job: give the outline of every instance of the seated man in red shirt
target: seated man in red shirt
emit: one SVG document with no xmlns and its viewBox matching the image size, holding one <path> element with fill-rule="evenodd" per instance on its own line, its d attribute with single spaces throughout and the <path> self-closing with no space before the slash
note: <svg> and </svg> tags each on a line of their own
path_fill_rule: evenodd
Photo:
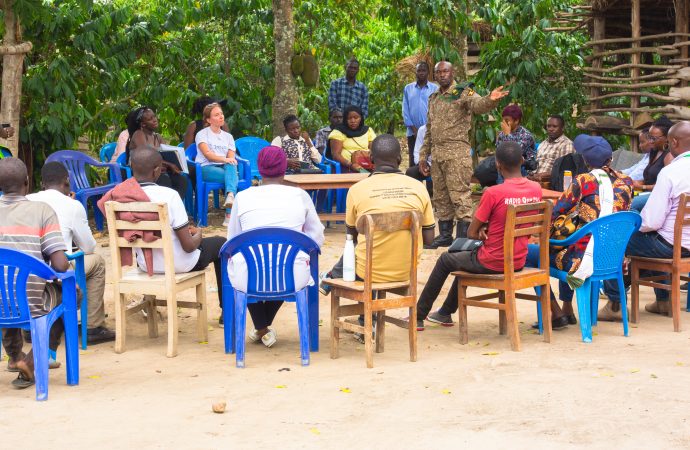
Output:
<svg viewBox="0 0 690 450">
<path fill-rule="evenodd" d="M 519 143 L 507 141 L 499 144 L 496 153 L 496 168 L 505 180 L 503 184 L 492 186 L 485 190 L 468 230 L 468 238 L 482 240 L 484 244 L 474 250 L 451 253 L 446 252 L 441 255 L 429 277 L 417 303 L 417 331 L 424 331 L 424 319 L 446 326 L 453 326 L 451 315 L 458 309 L 457 296 L 457 283 L 455 279 L 444 303 L 438 311 L 429 314 L 433 303 L 439 294 L 444 283 L 451 272 L 461 270 L 481 274 L 502 273 L 504 261 L 503 241 L 508 204 L 516 205 L 541 201 L 542 197 L 540 185 L 523 177 L 521 173 L 521 167 L 523 163 L 522 148 Z M 525 263 L 527 252 L 528 236 L 516 238 L 514 246 L 514 262 L 516 270 L 521 270 Z"/>
</svg>

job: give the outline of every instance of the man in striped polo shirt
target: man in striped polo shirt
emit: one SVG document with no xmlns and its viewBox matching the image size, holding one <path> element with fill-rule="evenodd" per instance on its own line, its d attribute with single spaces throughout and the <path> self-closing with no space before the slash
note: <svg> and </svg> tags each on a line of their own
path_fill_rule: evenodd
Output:
<svg viewBox="0 0 690 450">
<path fill-rule="evenodd" d="M 21 160 L 14 158 L 0 159 L 0 189 L 5 193 L 0 199 L 0 247 L 9 248 L 20 251 L 50 264 L 53 269 L 62 273 L 70 268 L 65 253 L 66 248 L 57 217 L 50 206 L 42 202 L 30 202 L 25 196 L 28 191 L 29 181 L 26 167 Z M 22 389 L 34 385 L 34 368 L 32 352 L 27 355 L 22 352 L 23 340 L 20 329 L 3 329 L 2 343 L 9 357 L 8 370 L 19 372 L 18 378 L 11 383 L 16 388 Z M 45 315 L 61 302 L 59 286 L 53 283 L 47 283 L 41 278 L 31 276 L 27 282 L 27 296 L 31 317 Z M 50 332 L 49 348 L 56 351 L 63 329 L 62 319 L 58 319 L 53 325 Z"/>
</svg>

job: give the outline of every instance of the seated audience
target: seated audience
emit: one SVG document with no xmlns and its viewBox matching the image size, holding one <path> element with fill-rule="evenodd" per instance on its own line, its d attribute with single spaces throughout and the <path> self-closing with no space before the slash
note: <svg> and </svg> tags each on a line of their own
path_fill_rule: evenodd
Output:
<svg viewBox="0 0 690 450">
<path fill-rule="evenodd" d="M 96 344 L 102 342 L 115 340 L 115 332 L 106 328 L 105 323 L 104 295 L 106 272 L 105 262 L 102 256 L 95 253 L 96 242 L 90 230 L 85 209 L 81 203 L 70 197 L 70 186 L 69 175 L 63 164 L 56 162 L 49 162 L 44 165 L 41 171 L 41 176 L 43 191 L 25 196 L 31 201 L 42 202 L 50 205 L 57 217 L 66 247 L 70 252 L 75 246 L 84 253 L 84 265 L 86 280 L 88 313 L 87 318 L 88 327 L 87 332 L 87 344 Z"/>
<path fill-rule="evenodd" d="M 362 111 L 359 107 L 350 105 L 344 109 L 344 122 L 336 127 L 329 136 L 329 138 L 333 159 L 341 164 L 341 169 L 343 173 L 365 171 L 361 164 L 353 160 L 353 154 L 358 153 L 365 161 L 376 135 L 372 129 L 364 124 L 364 115 Z"/>
<path fill-rule="evenodd" d="M 336 108 L 329 113 L 329 125 L 318 130 L 315 136 L 315 146 L 319 152 L 327 158 L 332 159 L 332 154 L 330 146 L 330 142 L 328 137 L 334 129 L 343 122 L 343 113 L 340 108 Z"/>
<path fill-rule="evenodd" d="M 204 96 L 197 99 L 194 103 L 192 109 L 192 115 L 198 118 L 189 123 L 184 135 L 183 142 L 184 148 L 187 149 L 195 140 L 197 133 L 209 125 L 203 120 L 203 111 L 206 106 L 213 103 L 218 103 L 222 107 L 226 106 L 228 100 L 216 100 L 208 96 Z M 220 129 L 229 132 L 227 124 L 224 122 Z"/>
<path fill-rule="evenodd" d="M 108 200 L 119 201 L 130 201 L 136 191 L 143 191 L 144 196 L 151 202 L 167 204 L 170 224 L 173 231 L 172 242 L 175 273 L 184 273 L 194 271 L 203 270 L 213 262 L 218 291 L 219 303 L 222 309 L 222 284 L 219 252 L 225 241 L 224 237 L 216 236 L 202 238 L 202 230 L 189 225 L 187 213 L 181 200 L 174 190 L 153 183 L 160 175 L 162 159 L 159 152 L 150 147 L 143 147 L 132 154 L 131 166 L 134 177 L 122 183 L 107 193 L 99 203 L 99 207 Z M 165 269 L 162 249 L 153 249 L 152 267 L 148 268 L 144 254 L 141 249 L 136 249 L 136 258 L 138 266 L 141 270 L 154 273 L 164 273 Z M 221 314 L 219 326 L 223 326 L 223 318 Z"/>
<path fill-rule="evenodd" d="M 159 123 L 155 113 L 151 108 L 144 106 L 135 110 L 128 118 L 128 131 L 130 137 L 126 147 L 127 163 L 128 165 L 131 158 L 131 154 L 139 148 L 146 146 L 150 146 L 158 150 L 163 142 L 161 135 L 157 131 Z M 156 184 L 174 189 L 179 195 L 181 199 L 184 199 L 187 187 L 187 179 L 175 164 L 162 160 L 162 171 L 160 177 L 156 180 Z"/>
<path fill-rule="evenodd" d="M 301 130 L 301 125 L 298 118 L 294 115 L 288 115 L 283 120 L 283 125 L 287 135 L 275 137 L 271 143 L 271 145 L 282 149 L 286 155 L 289 173 L 297 173 L 301 169 L 316 169 L 315 163 L 319 163 L 323 157 L 314 146 L 308 133 Z"/>
<path fill-rule="evenodd" d="M 0 247 L 17 250 L 50 264 L 55 272 L 64 272 L 70 269 L 65 253 L 66 247 L 60 231 L 60 225 L 54 211 L 48 204 L 41 202 L 30 202 L 26 197 L 29 186 L 27 168 L 21 160 L 16 158 L 5 158 L 0 161 L 0 189 L 4 194 L 0 199 Z M 11 372 L 19 372 L 17 377 L 11 385 L 19 390 L 34 385 L 34 364 L 32 350 L 27 354 L 22 353 L 23 341 L 21 329 L 2 329 L 2 343 L 9 358 L 7 370 Z M 27 299 L 31 316 L 38 317 L 47 314 L 61 302 L 60 283 L 47 283 L 42 279 L 31 275 L 27 282 Z M 57 350 L 64 327 L 61 317 L 50 328 L 49 348 L 52 354 Z"/>
<path fill-rule="evenodd" d="M 674 227 L 681 194 L 690 192 L 690 122 L 682 121 L 671 127 L 668 133 L 668 145 L 673 159 L 671 163 L 659 171 L 655 186 L 641 212 L 642 220 L 640 230 L 631 236 L 625 255 L 656 258 L 672 258 L 674 245 L 682 246 L 681 257 L 690 257 L 690 229 L 684 227 L 681 242 L 674 242 Z M 620 294 L 616 283 L 605 281 L 603 287 L 610 301 L 599 312 L 599 320 L 621 320 Z M 671 315 L 669 291 L 655 288 L 656 301 L 645 305 L 645 310 L 651 313 Z M 662 273 L 646 272 L 642 276 L 662 275 Z"/>
<path fill-rule="evenodd" d="M 574 149 L 572 141 L 564 134 L 564 129 L 565 123 L 563 117 L 559 115 L 550 115 L 545 126 L 547 134 L 547 139 L 540 143 L 536 154 L 537 170 L 534 176 L 537 180 L 550 177 L 555 160 L 568 154 L 574 153 Z"/>
<path fill-rule="evenodd" d="M 653 122 L 649 129 L 645 134 L 644 139 L 646 149 L 642 149 L 642 138 L 640 141 L 640 149 L 643 151 L 647 150 L 648 154 L 647 163 L 643 170 L 641 180 L 633 178 L 634 187 L 638 189 L 655 185 L 657 180 L 658 175 L 662 168 L 671 163 L 674 159 L 669 150 L 667 137 L 669 130 L 674 124 L 665 116 L 663 116 Z M 645 192 L 640 194 L 633 199 L 631 209 L 641 212 L 649 197 L 649 193 Z"/>
<path fill-rule="evenodd" d="M 417 307 L 417 331 L 424 331 L 424 319 L 446 326 L 453 326 L 452 315 L 458 308 L 457 278 L 453 283 L 443 304 L 439 310 L 430 314 L 431 309 L 447 278 L 451 272 L 461 270 L 481 274 L 504 273 L 504 232 L 508 205 L 539 202 L 542 198 L 540 185 L 523 177 L 521 171 L 523 160 L 521 147 L 518 143 L 507 141 L 499 144 L 496 153 L 496 167 L 505 180 L 502 184 L 489 187 L 484 191 L 467 233 L 468 238 L 482 240 L 484 244 L 474 250 L 450 253 L 445 251 L 437 261 L 418 300 Z M 514 264 L 516 270 L 521 270 L 525 264 L 528 236 L 516 238 L 514 246 Z"/>
<path fill-rule="evenodd" d="M 261 150 L 258 156 L 258 168 L 262 178 L 261 186 L 252 187 L 237 194 L 231 214 L 228 230 L 228 240 L 245 231 L 263 227 L 279 227 L 301 232 L 311 238 L 320 246 L 324 243 L 324 229 L 308 194 L 300 188 L 282 185 L 287 165 L 287 158 L 281 147 L 269 146 Z M 247 305 L 255 329 L 248 335 L 253 342 L 261 341 L 265 346 L 270 347 L 276 343 L 277 333 L 271 326 L 276 315 L 283 301 L 267 301 Z M 242 254 L 236 254 L 228 263 L 228 273 L 233 288 L 247 292 L 247 266 Z M 309 257 L 306 253 L 300 252 L 295 259 L 294 269 L 295 289 L 299 290 L 314 283 L 310 276 Z"/>
<path fill-rule="evenodd" d="M 622 173 L 629 176 L 634 181 L 641 181 L 643 178 L 643 173 L 649 162 L 649 153 L 652 148 L 648 139 L 647 139 L 649 127 L 643 128 L 638 136 L 639 143 L 638 151 L 644 155 L 638 162 L 631 166 L 620 171 Z"/>
<path fill-rule="evenodd" d="M 225 200 L 224 207 L 226 208 L 225 219 L 222 225 L 227 226 L 230 215 L 230 210 L 234 201 L 234 196 L 237 192 L 238 176 L 235 141 L 231 134 L 221 129 L 226 120 L 221 107 L 218 103 L 207 104 L 203 111 L 203 117 L 207 127 L 197 133 L 195 139 L 197 149 L 196 162 L 201 164 L 201 173 L 196 176 L 202 176 L 203 180 L 208 182 L 225 183 Z"/>
<path fill-rule="evenodd" d="M 611 145 L 602 137 L 580 134 L 574 141 L 575 150 L 582 155 L 590 171 L 573 177 L 571 186 L 565 190 L 554 206 L 552 213 L 552 225 L 559 217 L 573 215 L 577 224 L 576 229 L 604 215 L 629 209 L 632 196 L 632 180 L 627 176 L 615 171 L 609 167 L 612 157 Z M 568 282 L 559 282 L 559 296 L 563 303 L 563 309 L 559 306 L 551 290 L 552 328 L 556 329 L 577 323 L 572 306 L 573 288 L 582 284 L 591 274 L 591 258 L 585 255 L 591 236 L 585 236 L 576 243 L 564 248 L 550 248 L 550 265 L 559 270 L 568 272 Z M 530 245 L 526 267 L 537 267 L 539 262 L 539 245 Z M 561 233 L 556 239 L 566 239 L 565 233 Z"/>
<path fill-rule="evenodd" d="M 416 179 L 422 182 L 426 182 L 426 187 L 431 199 L 433 196 L 433 183 L 431 179 L 426 180 L 428 177 L 422 174 L 418 164 L 419 162 L 419 153 L 423 143 L 426 132 L 426 125 L 423 125 L 418 128 L 413 151 L 413 157 L 414 165 L 410 167 L 406 170 L 406 175 Z M 431 164 L 431 156 L 429 155 L 427 162 L 430 167 Z"/>
<path fill-rule="evenodd" d="M 531 132 L 526 129 L 521 125 L 521 121 L 523 114 L 521 109 L 517 104 L 512 104 L 505 107 L 502 112 L 501 130 L 498 134 L 496 141 L 497 146 L 502 142 L 517 142 L 522 147 L 523 167 L 523 174 L 527 174 L 533 172 L 536 168 L 536 146 L 534 138 Z"/>
<path fill-rule="evenodd" d="M 358 241 L 356 226 L 358 220 L 362 215 L 405 211 L 418 211 L 421 215 L 422 237 L 419 241 L 419 253 L 421 257 L 422 244 L 429 244 L 434 238 L 435 224 L 431 202 L 427 192 L 420 183 L 402 174 L 399 168 L 401 160 L 401 149 L 398 141 L 393 135 L 385 134 L 374 139 L 371 154 L 375 169 L 371 176 L 355 184 L 349 189 L 346 202 L 346 225 L 347 233 L 352 235 L 356 245 L 356 274 L 359 280 L 364 276 L 366 263 L 366 247 L 364 238 Z M 410 237 L 408 233 L 393 233 L 387 234 L 381 232 L 374 235 L 374 242 L 372 268 L 372 283 L 405 281 L 409 275 L 410 255 Z M 330 271 L 321 274 L 321 278 L 343 278 L 343 262 L 342 257 Z M 330 289 L 325 283 L 320 283 L 319 290 L 324 295 L 328 295 Z M 362 335 L 356 335 L 357 339 L 363 342 Z"/>
<path fill-rule="evenodd" d="M 121 131 L 117 138 L 115 150 L 111 156 L 110 162 L 116 163 L 120 155 L 126 152 L 126 148 L 130 137 L 129 131 L 127 127 L 130 122 L 133 121 L 139 109 L 131 110 L 125 117 L 125 122 L 126 128 Z"/>
</svg>

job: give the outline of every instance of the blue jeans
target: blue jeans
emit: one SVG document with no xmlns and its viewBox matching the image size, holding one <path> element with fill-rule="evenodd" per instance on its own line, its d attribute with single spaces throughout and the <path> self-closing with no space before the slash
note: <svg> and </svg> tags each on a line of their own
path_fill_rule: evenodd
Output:
<svg viewBox="0 0 690 450">
<path fill-rule="evenodd" d="M 668 243 L 656 232 L 651 232 L 645 233 L 638 231 L 631 236 L 626 249 L 626 255 L 630 256 L 634 256 L 658 258 L 673 258 L 673 247 Z M 606 280 L 604 283 L 604 291 L 610 300 L 616 302 L 620 302 L 620 294 L 618 289 L 616 280 Z M 669 297 L 669 291 L 662 289 L 654 288 L 657 301 L 668 301 Z M 647 276 L 662 275 L 664 272 L 645 271 L 641 271 L 641 276 Z M 684 249 L 681 255 L 685 257 L 690 256 L 690 252 Z M 664 280 L 659 283 L 668 284 L 668 281 Z"/>
<path fill-rule="evenodd" d="M 225 193 L 232 193 L 233 195 L 237 193 L 238 175 L 237 166 L 232 164 L 225 164 L 223 165 L 212 165 L 202 166 L 202 178 L 204 181 L 218 183 L 224 183 L 225 187 Z M 231 212 L 227 208 L 226 213 Z"/>
<path fill-rule="evenodd" d="M 539 246 L 535 244 L 528 244 L 528 253 L 525 265 L 525 267 L 531 267 L 535 268 L 539 267 Z M 566 302 L 572 302 L 574 292 L 566 282 L 559 280 L 559 300 Z M 550 289 L 550 299 L 556 299 L 552 289 Z"/>
<path fill-rule="evenodd" d="M 644 207 L 646 204 L 649 198 L 650 193 L 643 193 L 633 198 L 630 209 L 633 211 L 641 212 Z"/>
</svg>

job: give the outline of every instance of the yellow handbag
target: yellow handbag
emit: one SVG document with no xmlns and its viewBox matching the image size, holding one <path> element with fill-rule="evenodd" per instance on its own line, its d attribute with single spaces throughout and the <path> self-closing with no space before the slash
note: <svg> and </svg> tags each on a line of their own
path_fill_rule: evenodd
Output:
<svg viewBox="0 0 690 450">
<path fill-rule="evenodd" d="M 564 214 L 557 217 L 553 222 L 551 231 L 550 238 L 556 240 L 564 240 L 575 232 L 581 225 L 581 221 L 579 215 L 579 207 L 577 209 L 568 214 Z M 566 248 L 562 246 L 552 246 L 553 249 L 558 250 Z"/>
</svg>

